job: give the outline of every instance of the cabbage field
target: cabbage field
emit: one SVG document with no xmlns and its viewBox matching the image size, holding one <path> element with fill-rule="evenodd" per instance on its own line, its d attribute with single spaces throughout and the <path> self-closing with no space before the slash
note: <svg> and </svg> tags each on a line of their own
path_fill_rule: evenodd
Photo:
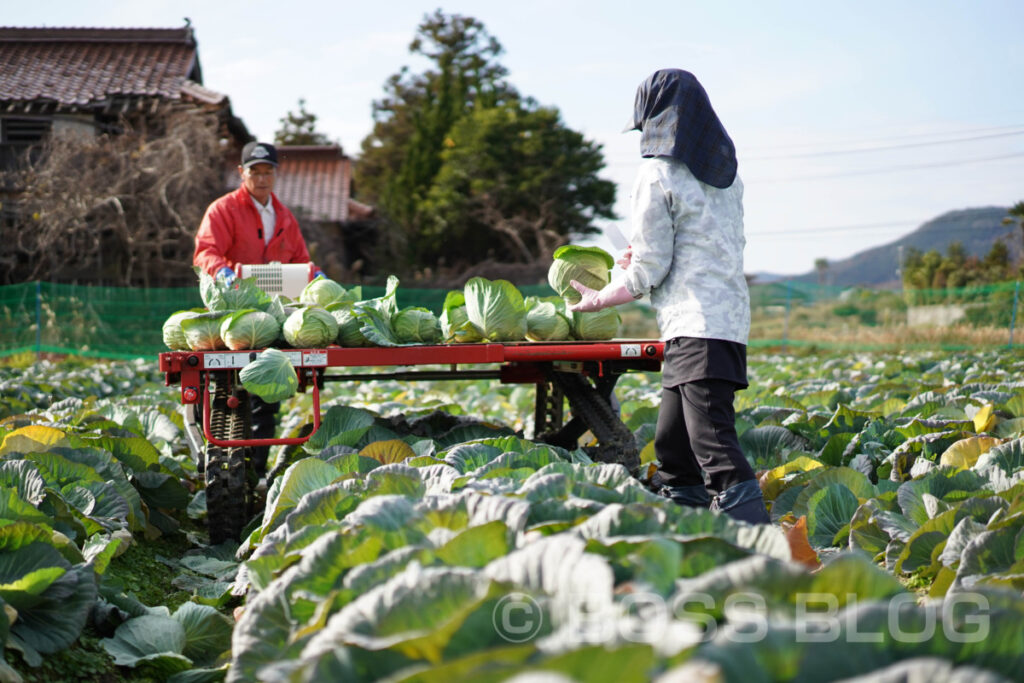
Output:
<svg viewBox="0 0 1024 683">
<path fill-rule="evenodd" d="M 621 466 L 592 462 L 583 449 L 570 451 L 532 442 L 533 388 L 480 381 L 333 383 L 322 392 L 323 425 L 304 446 L 276 448 L 265 509 L 248 523 L 242 544 L 208 544 L 203 484 L 184 442 L 178 387 L 166 387 L 153 358 L 118 362 L 46 361 L 0 369 L 0 681 L 503 681 L 967 681 L 1020 681 L 1024 667 L 1024 361 L 1017 352 L 750 356 L 750 388 L 736 396 L 742 447 L 756 469 L 774 524 L 752 527 L 713 512 L 684 508 L 651 492 Z M 659 375 L 636 373 L 622 376 L 615 393 L 644 460 L 651 460 Z M 300 394 L 285 403 L 281 432 L 297 435 L 309 417 L 309 396 Z"/>
</svg>

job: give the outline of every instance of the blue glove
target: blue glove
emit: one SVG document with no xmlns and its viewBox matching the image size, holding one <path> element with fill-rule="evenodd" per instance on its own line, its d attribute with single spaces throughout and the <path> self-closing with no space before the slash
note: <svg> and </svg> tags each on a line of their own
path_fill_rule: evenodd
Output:
<svg viewBox="0 0 1024 683">
<path fill-rule="evenodd" d="M 236 277 L 235 272 L 231 268 L 227 267 L 222 267 L 217 273 L 217 278 L 225 282 L 225 284 L 230 285 L 232 284 Z"/>
<path fill-rule="evenodd" d="M 323 271 L 319 269 L 315 269 L 314 272 L 314 279 L 321 278 L 326 278 L 326 277 Z"/>
</svg>

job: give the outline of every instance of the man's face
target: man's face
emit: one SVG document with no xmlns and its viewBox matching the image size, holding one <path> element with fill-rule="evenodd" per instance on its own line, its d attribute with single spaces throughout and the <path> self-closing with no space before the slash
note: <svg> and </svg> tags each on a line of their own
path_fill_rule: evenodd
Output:
<svg viewBox="0 0 1024 683">
<path fill-rule="evenodd" d="M 273 189 L 275 180 L 275 167 L 268 163 L 258 163 L 245 168 L 239 168 L 243 184 L 251 195 L 263 205 L 267 202 Z"/>
</svg>

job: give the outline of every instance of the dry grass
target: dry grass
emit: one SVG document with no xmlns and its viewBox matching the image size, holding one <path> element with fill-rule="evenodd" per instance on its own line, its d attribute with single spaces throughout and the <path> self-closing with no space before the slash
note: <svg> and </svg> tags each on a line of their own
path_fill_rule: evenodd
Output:
<svg viewBox="0 0 1024 683">
<path fill-rule="evenodd" d="M 776 335 L 766 334 L 763 328 L 758 335 L 752 332 L 751 339 L 752 343 L 784 340 L 789 343 L 825 347 L 862 348 L 866 349 L 885 348 L 900 349 L 923 348 L 976 348 L 1006 346 L 1009 342 L 1009 330 L 1005 328 L 989 327 L 974 327 L 967 325 L 912 327 L 905 325 L 882 327 L 847 325 L 833 328 L 790 328 L 787 336 L 783 337 L 780 329 Z M 1021 335 L 1019 330 L 1015 336 L 1015 342 L 1019 344 Z"/>
<path fill-rule="evenodd" d="M 754 311 L 751 327 L 750 346 L 779 346 L 783 342 L 798 347 L 904 350 L 932 348 L 941 349 L 1006 347 L 1010 341 L 1010 331 L 1007 327 L 975 326 L 965 324 L 922 326 L 907 326 L 905 311 L 886 309 L 879 311 L 875 325 L 862 324 L 855 317 L 840 317 L 831 313 L 834 302 L 808 307 L 794 308 L 787 325 L 785 315 L 780 311 L 772 311 L 767 315 L 763 309 Z M 657 338 L 659 334 L 653 310 L 647 305 L 639 303 L 621 307 L 622 325 L 621 336 L 631 338 Z M 1014 332 L 1013 340 L 1015 347 L 1024 344 L 1024 330 L 1020 329 L 1022 323 Z"/>
</svg>

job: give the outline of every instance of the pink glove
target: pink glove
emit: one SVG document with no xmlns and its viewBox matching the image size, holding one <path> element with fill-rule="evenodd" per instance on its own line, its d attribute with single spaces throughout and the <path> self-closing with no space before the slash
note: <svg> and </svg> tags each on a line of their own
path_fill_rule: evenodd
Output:
<svg viewBox="0 0 1024 683">
<path fill-rule="evenodd" d="M 609 284 L 601 290 L 594 290 L 572 279 L 569 284 L 582 295 L 582 300 L 576 304 L 568 306 L 571 312 L 591 312 L 614 306 L 631 302 L 637 299 L 627 289 L 625 283 Z"/>
<path fill-rule="evenodd" d="M 631 246 L 628 246 L 622 256 L 616 262 L 623 270 L 627 269 L 631 262 L 632 253 Z"/>
</svg>

